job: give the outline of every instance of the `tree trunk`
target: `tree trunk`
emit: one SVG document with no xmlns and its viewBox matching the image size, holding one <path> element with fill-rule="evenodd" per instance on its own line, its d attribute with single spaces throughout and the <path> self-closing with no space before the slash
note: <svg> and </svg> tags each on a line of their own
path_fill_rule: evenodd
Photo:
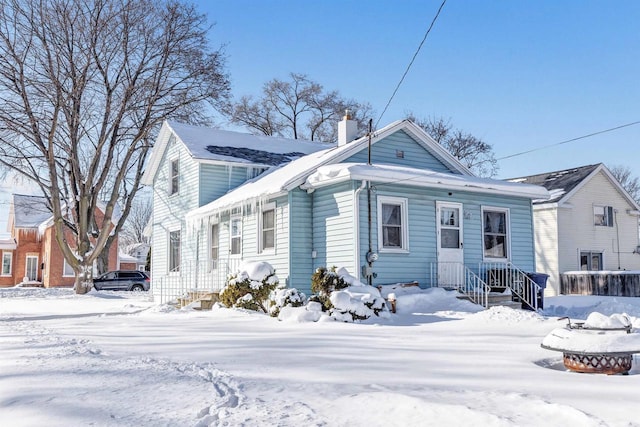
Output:
<svg viewBox="0 0 640 427">
<path fill-rule="evenodd" d="M 109 270 L 109 259 L 110 245 L 110 241 L 108 241 L 106 246 L 101 252 L 97 258 L 96 261 L 97 272 L 98 276 L 103 274 Z"/>
<path fill-rule="evenodd" d="M 76 276 L 74 285 L 74 289 L 76 294 L 85 294 L 89 292 L 93 287 L 92 266 L 81 264 L 80 267 L 80 271 L 76 271 Z"/>
</svg>

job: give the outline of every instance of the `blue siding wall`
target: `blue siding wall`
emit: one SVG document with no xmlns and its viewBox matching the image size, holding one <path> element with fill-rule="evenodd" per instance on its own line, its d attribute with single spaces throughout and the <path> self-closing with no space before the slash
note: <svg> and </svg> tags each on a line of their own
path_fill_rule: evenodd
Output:
<svg viewBox="0 0 640 427">
<path fill-rule="evenodd" d="M 304 292 L 309 296 L 311 293 L 310 284 L 313 271 L 313 266 L 312 253 L 313 249 L 312 232 L 312 195 L 298 189 L 294 189 L 289 193 L 290 213 L 290 239 L 291 243 L 290 264 L 289 286 L 294 287 Z"/>
<path fill-rule="evenodd" d="M 534 271 L 534 262 L 532 212 L 530 199 L 463 192 L 451 192 L 432 189 L 416 188 L 394 185 L 374 185 L 374 191 L 372 195 L 372 244 L 374 251 L 379 253 L 379 259 L 374 263 L 373 270 L 377 275 L 373 284 L 381 284 L 412 281 L 417 280 L 423 287 L 429 285 L 428 281 L 430 264 L 437 262 L 436 233 L 436 201 L 463 203 L 463 236 L 465 264 L 474 270 L 483 260 L 482 207 L 509 207 L 510 219 L 511 262 L 525 271 Z M 378 247 L 377 196 L 407 197 L 408 201 L 409 224 L 408 253 L 380 253 Z M 366 189 L 359 195 L 360 250 L 360 265 L 365 264 L 365 256 L 368 246 Z"/>
<path fill-rule="evenodd" d="M 236 188 L 247 180 L 247 168 L 240 166 L 233 166 L 201 163 L 199 167 L 199 206 L 202 206 L 220 197 L 225 194 L 230 190 Z"/>
<path fill-rule="evenodd" d="M 353 201 L 353 191 L 352 182 L 318 189 L 313 194 L 313 235 L 314 249 L 317 255 L 313 263 L 313 269 L 323 266 L 332 267 L 332 266 L 345 267 L 352 275 L 356 274 L 354 261 L 355 255 L 355 239 Z"/>
<path fill-rule="evenodd" d="M 434 170 L 438 172 L 457 173 L 456 171 L 451 170 L 436 157 L 403 131 L 399 131 L 373 144 L 371 156 L 373 164 L 387 164 L 408 167 Z M 368 163 L 368 148 L 364 149 L 345 160 L 345 162 L 364 163 Z M 397 151 L 403 152 L 403 158 L 397 157 Z"/>
</svg>

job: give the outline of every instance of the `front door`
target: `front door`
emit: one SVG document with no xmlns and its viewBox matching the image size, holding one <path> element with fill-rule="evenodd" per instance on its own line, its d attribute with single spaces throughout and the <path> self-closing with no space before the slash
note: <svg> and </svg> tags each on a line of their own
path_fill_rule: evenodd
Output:
<svg viewBox="0 0 640 427">
<path fill-rule="evenodd" d="M 437 202 L 436 207 L 437 222 L 438 274 L 438 285 L 448 287 L 458 287 L 464 283 L 464 262 L 463 243 L 462 239 L 463 235 L 462 204 L 458 203 L 442 202 Z"/>
<path fill-rule="evenodd" d="M 38 256 L 28 255 L 26 257 L 26 272 L 25 274 L 29 281 L 37 281 L 38 263 Z"/>
</svg>

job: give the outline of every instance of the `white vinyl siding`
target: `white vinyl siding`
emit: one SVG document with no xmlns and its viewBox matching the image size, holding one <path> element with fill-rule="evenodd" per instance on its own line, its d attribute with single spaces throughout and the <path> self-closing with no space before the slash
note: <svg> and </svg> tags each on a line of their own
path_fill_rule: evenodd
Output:
<svg viewBox="0 0 640 427">
<path fill-rule="evenodd" d="M 567 271 L 576 271 L 581 269 L 580 252 L 591 252 L 602 253 L 602 270 L 617 270 L 619 265 L 623 270 L 640 270 L 640 256 L 632 251 L 639 245 L 638 232 L 638 217 L 627 211 L 635 209 L 613 185 L 604 172 L 599 172 L 590 179 L 564 203 L 553 209 L 558 217 L 555 224 L 549 215 L 539 216 L 539 208 L 535 210 L 536 222 L 536 239 L 544 242 L 549 251 L 553 251 L 553 244 L 547 240 L 553 239 L 557 248 L 554 261 L 551 255 L 541 263 L 541 257 L 537 257 L 536 271 L 550 274 L 545 295 L 558 295 L 560 288 L 560 274 Z M 595 226 L 594 206 L 610 206 L 613 211 L 613 226 Z M 557 233 L 549 233 L 552 228 L 557 228 Z M 540 255 L 541 249 L 536 247 L 536 252 Z"/>
</svg>

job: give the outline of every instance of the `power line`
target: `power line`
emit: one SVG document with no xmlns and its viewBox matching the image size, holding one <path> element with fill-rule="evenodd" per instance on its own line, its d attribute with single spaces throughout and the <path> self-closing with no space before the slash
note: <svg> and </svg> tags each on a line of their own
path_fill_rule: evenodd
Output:
<svg viewBox="0 0 640 427">
<path fill-rule="evenodd" d="M 640 121 L 637 121 L 625 124 L 611 128 L 595 132 L 567 140 L 556 143 L 543 146 L 528 150 L 502 157 L 496 159 L 497 161 L 507 159 L 542 150 L 548 148 L 561 145 L 583 139 L 588 138 L 593 136 L 610 132 L 635 125 L 640 124 Z"/>
<path fill-rule="evenodd" d="M 428 36 L 447 0 L 443 0 L 443 1 L 438 10 L 425 34 L 423 38 L 401 78 L 393 92 L 384 109 L 376 123 L 375 128 L 377 128 L 380 121 L 381 120 L 404 80 L 416 58 Z"/>
</svg>

